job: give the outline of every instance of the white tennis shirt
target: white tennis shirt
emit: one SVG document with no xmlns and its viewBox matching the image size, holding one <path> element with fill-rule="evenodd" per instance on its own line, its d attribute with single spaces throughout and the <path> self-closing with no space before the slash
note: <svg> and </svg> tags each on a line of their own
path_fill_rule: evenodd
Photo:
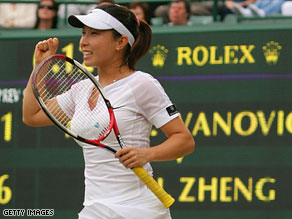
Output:
<svg viewBox="0 0 292 219">
<path fill-rule="evenodd" d="M 172 108 L 173 104 L 158 81 L 149 74 L 139 71 L 137 71 L 129 76 L 104 87 L 104 91 L 113 106 L 115 115 L 120 132 L 127 146 L 142 148 L 146 148 L 150 147 L 150 133 L 153 125 L 157 128 L 159 128 L 178 116 L 177 111 Z M 85 195 L 84 206 L 89 206 L 97 202 L 102 203 L 114 203 L 121 204 L 126 203 L 130 205 L 144 204 L 144 202 L 155 203 L 163 207 L 146 187 L 131 170 L 126 168 L 120 163 L 118 159 L 114 158 L 113 153 L 101 148 L 76 141 L 83 149 L 85 164 Z M 82 95 L 74 89 L 73 89 L 57 98 L 59 104 L 63 110 L 72 120 L 70 129 L 74 130 L 74 117 L 84 118 L 84 127 L 77 131 L 84 132 L 89 135 L 94 135 L 95 130 L 94 123 L 89 122 L 85 117 L 92 116 L 94 119 L 94 110 L 90 110 L 87 103 L 77 102 L 78 95 Z M 118 150 L 119 146 L 113 132 L 102 142 Z M 152 169 L 149 163 L 145 165 L 145 169 L 152 175 Z M 92 88 L 88 87 L 87 91 L 89 98 Z"/>
</svg>

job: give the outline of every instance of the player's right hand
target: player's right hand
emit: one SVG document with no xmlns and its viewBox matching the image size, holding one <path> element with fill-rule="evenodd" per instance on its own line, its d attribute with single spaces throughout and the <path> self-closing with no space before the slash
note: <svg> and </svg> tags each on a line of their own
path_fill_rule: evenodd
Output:
<svg viewBox="0 0 292 219">
<path fill-rule="evenodd" d="M 34 58 L 34 66 L 36 66 L 42 61 L 46 58 L 56 53 L 59 43 L 59 42 L 58 38 L 49 38 L 49 39 L 38 42 L 35 47 Z"/>
</svg>

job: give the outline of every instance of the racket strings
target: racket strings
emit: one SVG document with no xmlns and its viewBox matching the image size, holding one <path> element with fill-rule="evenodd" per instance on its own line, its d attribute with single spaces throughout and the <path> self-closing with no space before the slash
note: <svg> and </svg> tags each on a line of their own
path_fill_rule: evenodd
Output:
<svg viewBox="0 0 292 219">
<path fill-rule="evenodd" d="M 59 68 L 59 72 L 66 72 L 67 65 L 71 65 L 69 68 L 73 70 L 68 74 L 64 73 L 62 74 L 58 74 L 58 76 L 57 80 L 58 86 L 52 86 L 54 96 L 57 96 L 69 90 L 74 83 L 79 82 L 79 81 L 85 79 L 81 77 L 83 75 L 78 72 L 76 66 L 74 69 L 71 64 L 65 62 L 61 60 L 57 60 L 55 64 L 51 66 L 59 65 L 60 70 Z M 62 123 L 67 126 L 68 125 L 67 123 L 71 120 L 63 114 L 65 113 L 60 109 L 58 104 L 54 104 L 52 108 L 52 112 L 58 120 Z M 56 77 L 54 72 L 50 71 L 48 72 L 51 73 L 53 77 Z M 66 117 L 65 119 L 63 118 Z"/>
<path fill-rule="evenodd" d="M 88 105 L 88 106 L 90 110 L 87 116 L 90 117 L 93 115 L 92 120 L 94 129 L 92 130 L 95 132 L 90 135 L 92 136 L 87 136 L 87 138 L 92 139 L 97 139 L 103 136 L 110 128 L 110 118 L 107 106 L 103 98 L 100 97 L 100 93 L 96 87 L 94 87 L 91 91 L 91 93 L 87 101 Z"/>
<path fill-rule="evenodd" d="M 54 59 L 51 62 L 47 63 L 47 68 L 44 70 L 48 73 L 47 74 L 42 87 L 39 89 L 44 89 L 44 91 L 48 97 L 48 98 L 56 96 L 61 93 L 65 93 L 63 89 L 68 90 L 68 88 L 75 82 L 72 79 L 70 84 L 65 84 L 67 83 L 66 78 L 68 78 L 68 74 L 56 74 L 56 69 L 58 69 L 58 72 L 65 72 L 66 67 L 66 63 L 64 63 L 64 61 Z M 72 74 L 71 77 L 74 75 L 75 77 L 76 75 Z M 57 66 L 59 67 L 54 67 Z"/>
<path fill-rule="evenodd" d="M 94 87 L 92 90 L 92 92 L 88 100 L 88 105 L 89 103 L 90 110 L 92 110 L 96 107 L 98 99 L 99 94 L 98 90 Z"/>
<path fill-rule="evenodd" d="M 37 82 L 37 86 L 40 94 L 41 96 L 44 100 L 48 100 L 56 96 L 56 92 L 60 93 L 59 88 L 60 90 L 60 85 L 58 86 L 56 86 L 57 82 L 58 84 L 60 80 L 62 84 L 63 83 L 64 83 L 63 79 L 65 78 L 65 74 L 60 77 L 56 78 L 54 75 L 50 66 L 54 64 L 52 61 L 45 64 L 42 70 L 47 74 L 40 78 L 40 74 L 38 77 L 39 81 Z"/>
<path fill-rule="evenodd" d="M 70 122 L 70 118 L 66 115 L 60 107 L 55 98 L 56 97 L 66 92 L 70 89 L 72 85 L 82 80 L 86 79 L 85 74 L 80 74 L 79 69 L 71 64 L 60 59 L 51 59 L 50 61 L 46 62 L 42 68 L 44 73 L 40 73 L 37 78 L 38 80 L 36 84 L 38 88 L 39 93 L 43 101 L 46 105 L 48 109 L 55 118 L 56 119 L 65 126 L 67 127 Z M 72 69 L 68 74 L 66 69 Z"/>
<path fill-rule="evenodd" d="M 75 133 L 84 138 L 93 139 L 101 138 L 110 128 L 110 118 L 107 106 L 100 94 L 99 91 L 89 77 L 76 66 L 64 60 L 57 58 L 51 59 L 42 66 L 35 82 L 39 93 L 46 107 L 58 122 L 64 127 L 69 130 L 74 129 Z M 64 94 L 71 89 L 74 84 L 74 101 L 89 107 L 88 111 L 84 110 L 82 115 L 75 114 L 75 106 L 70 106 L 72 102 L 61 103 L 66 106 L 66 112 L 61 108 L 57 100 L 57 96 Z M 72 121 L 71 120 L 74 114 L 74 117 Z M 85 83 L 81 81 L 87 81 Z"/>
<path fill-rule="evenodd" d="M 63 75 L 57 79 L 57 80 L 52 78 L 47 81 L 44 86 L 46 87 L 45 91 L 48 96 L 48 98 L 53 97 L 60 93 L 62 93 L 61 90 L 65 83 L 65 74 Z M 56 81 L 58 83 L 60 83 L 58 86 L 55 86 Z M 49 76 L 50 78 L 53 76 Z M 61 83 L 59 82 L 61 81 Z"/>
</svg>

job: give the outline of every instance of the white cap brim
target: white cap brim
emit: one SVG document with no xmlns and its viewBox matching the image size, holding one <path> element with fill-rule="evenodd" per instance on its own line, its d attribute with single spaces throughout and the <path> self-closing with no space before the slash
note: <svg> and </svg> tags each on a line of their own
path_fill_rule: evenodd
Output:
<svg viewBox="0 0 292 219">
<path fill-rule="evenodd" d="M 135 40 L 133 36 L 130 32 L 121 22 L 111 15 L 103 10 L 99 9 L 93 9 L 89 14 L 85 15 L 73 15 L 69 16 L 68 21 L 69 24 L 74 27 L 81 28 L 84 26 L 99 30 L 106 30 L 113 29 L 120 33 L 122 35 L 124 35 L 128 37 L 128 43 L 132 46 Z"/>
</svg>

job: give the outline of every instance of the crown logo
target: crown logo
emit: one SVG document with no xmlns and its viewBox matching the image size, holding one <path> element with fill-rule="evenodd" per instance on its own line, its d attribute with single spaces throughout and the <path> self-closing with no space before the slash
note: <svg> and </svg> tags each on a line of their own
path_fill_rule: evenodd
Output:
<svg viewBox="0 0 292 219">
<path fill-rule="evenodd" d="M 278 60 L 280 53 L 281 48 L 282 50 L 282 46 L 280 46 L 278 42 L 271 41 L 267 43 L 266 44 L 266 45 L 262 47 L 266 61 L 269 64 L 276 64 Z"/>
<path fill-rule="evenodd" d="M 152 64 L 155 68 L 156 67 L 162 68 L 164 66 L 165 60 L 167 56 L 168 50 L 164 47 L 166 46 L 159 45 L 159 44 L 155 46 L 150 50 L 150 54 L 152 54 Z"/>
</svg>

